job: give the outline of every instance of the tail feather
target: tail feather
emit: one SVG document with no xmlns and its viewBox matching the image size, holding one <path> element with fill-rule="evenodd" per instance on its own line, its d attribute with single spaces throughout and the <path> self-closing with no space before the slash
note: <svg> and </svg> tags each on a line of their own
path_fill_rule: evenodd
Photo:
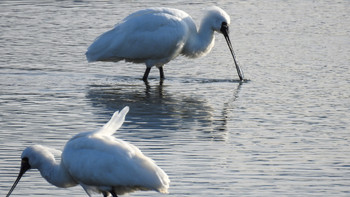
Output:
<svg viewBox="0 0 350 197">
<path fill-rule="evenodd" d="M 122 125 L 125 119 L 125 117 L 129 110 L 129 108 L 128 106 L 124 107 L 120 113 L 118 112 L 120 111 L 116 111 L 108 122 L 100 129 L 95 132 L 94 133 L 94 134 L 111 136 L 112 135 L 116 132 L 115 131 L 119 129 Z"/>
</svg>

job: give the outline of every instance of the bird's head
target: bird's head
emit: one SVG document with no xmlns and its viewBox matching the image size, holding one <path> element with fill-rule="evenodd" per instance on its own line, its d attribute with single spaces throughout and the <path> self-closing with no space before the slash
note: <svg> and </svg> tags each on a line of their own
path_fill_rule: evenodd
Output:
<svg viewBox="0 0 350 197">
<path fill-rule="evenodd" d="M 231 42 L 229 36 L 229 32 L 230 18 L 228 14 L 225 11 L 218 7 L 212 7 L 212 8 L 208 10 L 207 14 L 203 21 L 207 22 L 212 28 L 212 30 L 220 33 L 223 34 L 228 45 L 230 51 L 232 55 L 237 72 L 239 77 L 242 82 L 243 78 L 243 73 L 241 69 L 237 63 Z"/>
<path fill-rule="evenodd" d="M 230 17 L 225 11 L 218 7 L 214 6 L 209 9 L 208 10 L 206 16 L 205 16 L 203 21 L 209 22 L 213 30 L 217 32 L 222 33 L 221 28 L 222 30 L 222 25 L 223 23 L 226 24 L 227 29 L 230 24 Z"/>
<path fill-rule="evenodd" d="M 43 162 L 41 161 L 46 160 L 54 160 L 54 156 L 53 155 L 47 148 L 40 145 L 36 145 L 28 147 L 22 152 L 21 159 L 21 164 L 20 171 L 13 185 L 8 193 L 6 197 L 9 197 L 12 192 L 13 191 L 23 175 L 29 170 L 32 169 L 38 169 Z"/>
<path fill-rule="evenodd" d="M 32 145 L 34 146 L 30 146 L 23 150 L 21 157 L 23 161 L 23 159 L 24 159 L 28 160 L 28 164 L 30 165 L 32 169 L 39 169 L 44 160 L 49 161 L 54 161 L 55 159 L 53 154 L 51 153 L 54 151 L 60 152 L 56 154 L 60 154 L 61 152 L 41 145 Z"/>
</svg>

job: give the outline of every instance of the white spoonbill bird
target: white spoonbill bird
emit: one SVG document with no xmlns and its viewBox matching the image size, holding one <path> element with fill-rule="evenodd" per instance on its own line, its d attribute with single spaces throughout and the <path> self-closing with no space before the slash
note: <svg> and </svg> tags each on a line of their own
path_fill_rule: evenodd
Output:
<svg viewBox="0 0 350 197">
<path fill-rule="evenodd" d="M 223 34 L 233 57 L 234 61 L 240 80 L 243 80 L 243 73 L 241 69 L 237 64 L 229 36 L 229 31 L 230 17 L 225 11 L 218 7 L 213 7 L 208 10 L 201 23 L 199 30 L 197 28 L 191 16 L 181 10 L 169 8 L 151 8 L 138 11 L 126 17 L 112 29 L 99 36 L 88 48 L 86 55 L 88 62 L 101 61 L 105 61 L 116 62 L 122 60 L 130 62 L 146 64 L 146 69 L 142 79 L 146 82 L 152 66 L 156 66 L 159 70 L 161 79 L 164 79 L 163 65 L 180 55 L 183 55 L 192 58 L 203 56 L 210 52 L 214 44 L 214 32 L 218 32 Z"/>
<path fill-rule="evenodd" d="M 78 134 L 72 138 L 67 142 L 61 155 L 61 162 L 56 161 L 53 154 L 49 150 L 49 148 L 40 145 L 36 145 L 28 147 L 23 151 L 22 156 L 21 168 L 18 176 L 12 187 L 6 197 L 10 195 L 25 172 L 30 169 L 38 169 L 43 177 L 50 183 L 58 187 L 71 187 L 80 184 L 90 197 L 93 192 L 102 193 L 104 197 L 111 195 L 115 197 L 120 194 L 131 192 L 138 190 L 154 190 L 163 193 L 168 193 L 169 183 L 169 179 L 167 175 L 161 168 L 156 165 L 154 161 L 147 157 L 135 146 L 122 140 L 114 138 L 112 134 L 121 127 L 130 108 L 126 107 L 119 113 L 115 112 L 111 119 L 101 129 L 91 132 L 86 132 Z"/>
</svg>

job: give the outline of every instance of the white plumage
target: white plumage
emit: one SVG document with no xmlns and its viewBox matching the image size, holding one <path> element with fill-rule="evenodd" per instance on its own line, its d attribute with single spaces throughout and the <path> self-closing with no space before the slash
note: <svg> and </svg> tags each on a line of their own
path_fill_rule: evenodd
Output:
<svg viewBox="0 0 350 197">
<path fill-rule="evenodd" d="M 125 18 L 112 29 L 99 36 L 88 48 L 86 55 L 88 62 L 101 61 L 109 61 L 116 62 L 122 60 L 137 63 L 146 63 L 146 69 L 143 78 L 145 82 L 151 69 L 154 65 L 159 68 L 161 78 L 164 79 L 163 65 L 180 55 L 184 55 L 193 58 L 203 56 L 210 52 L 214 44 L 214 31 L 219 32 L 223 34 L 227 41 L 234 59 L 234 56 L 231 44 L 228 37 L 228 26 L 230 23 L 230 18 L 228 14 L 219 7 L 212 7 L 205 15 L 198 30 L 190 15 L 183 11 L 177 9 L 167 8 L 151 8 L 138 11 Z M 234 60 L 240 78 L 243 79 L 242 72 Z"/>
<path fill-rule="evenodd" d="M 48 148 L 40 145 L 36 145 L 26 148 L 22 154 L 22 163 L 20 173 L 12 188 L 7 196 L 9 196 L 25 171 L 32 168 L 38 169 L 44 178 L 53 185 L 60 187 L 70 187 L 79 184 L 83 187 L 89 196 L 94 192 L 102 193 L 105 196 L 111 195 L 114 196 L 138 190 L 154 190 L 163 193 L 168 193 L 169 183 L 169 179 L 166 173 L 156 165 L 154 161 L 147 157 L 135 146 L 122 140 L 114 138 L 112 135 L 123 123 L 129 108 L 125 107 L 120 113 L 115 112 L 110 121 L 97 131 L 80 133 L 69 140 L 66 144 L 62 153 L 61 162 L 57 162 Z"/>
</svg>

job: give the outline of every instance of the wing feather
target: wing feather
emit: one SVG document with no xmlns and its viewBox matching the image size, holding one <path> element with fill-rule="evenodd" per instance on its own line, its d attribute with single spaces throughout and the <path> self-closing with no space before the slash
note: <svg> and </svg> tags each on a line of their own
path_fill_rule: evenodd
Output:
<svg viewBox="0 0 350 197">
<path fill-rule="evenodd" d="M 190 17 L 187 13 L 177 10 L 165 8 L 153 8 L 136 12 L 125 18 L 122 22 L 118 24 L 111 30 L 99 36 L 89 48 L 86 54 L 88 61 L 118 61 L 123 59 L 127 61 L 131 61 L 137 63 L 145 62 L 147 60 L 158 60 L 165 63 L 176 57 L 181 51 L 188 36 L 188 27 L 187 22 Z"/>
<path fill-rule="evenodd" d="M 100 129 L 91 134 L 100 135 L 110 136 L 114 134 L 116 130 L 117 130 L 121 127 L 125 120 L 125 117 L 129 110 L 129 107 L 127 106 L 123 108 L 121 112 L 117 111 L 113 114 L 112 118 Z"/>
</svg>

